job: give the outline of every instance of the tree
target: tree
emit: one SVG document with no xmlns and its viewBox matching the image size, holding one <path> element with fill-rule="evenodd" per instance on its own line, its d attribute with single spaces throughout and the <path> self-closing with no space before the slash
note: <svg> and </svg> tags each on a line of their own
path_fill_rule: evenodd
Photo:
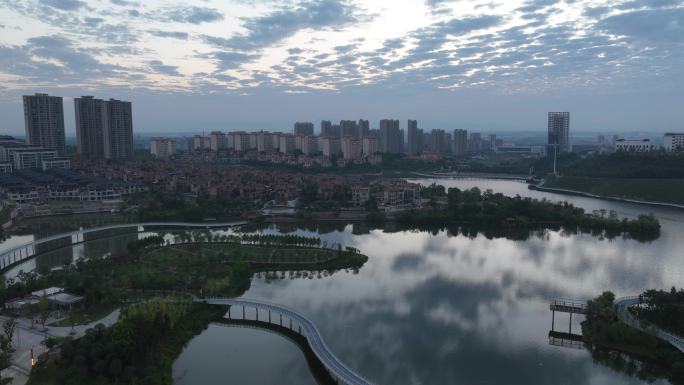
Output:
<svg viewBox="0 0 684 385">
<path fill-rule="evenodd" d="M 3 331 L 6 337 L 10 344 L 10 348 L 12 343 L 15 330 L 16 330 L 17 322 L 15 318 L 9 318 L 3 325 Z"/>
<path fill-rule="evenodd" d="M 43 327 L 44 331 L 45 329 L 45 324 L 50 314 L 49 307 L 49 303 L 46 295 L 43 295 L 39 301 L 36 305 L 36 309 L 38 313 L 38 317 L 39 321 Z"/>
</svg>

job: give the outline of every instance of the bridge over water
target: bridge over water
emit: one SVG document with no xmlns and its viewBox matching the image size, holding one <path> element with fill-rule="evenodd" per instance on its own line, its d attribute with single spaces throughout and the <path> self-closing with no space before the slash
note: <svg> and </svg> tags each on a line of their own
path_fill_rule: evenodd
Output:
<svg viewBox="0 0 684 385">
<path fill-rule="evenodd" d="M 332 352 L 325 343 L 314 323 L 306 317 L 294 310 L 284 306 L 263 301 L 242 298 L 240 299 L 217 297 L 197 298 L 193 301 L 216 305 L 225 305 L 230 306 L 227 316 L 228 319 L 241 318 L 245 319 L 245 308 L 256 309 L 256 320 L 281 327 L 285 327 L 301 335 L 306 339 L 311 350 L 333 379 L 338 383 L 353 385 L 367 385 L 371 383 L 348 367 L 338 358 Z M 262 311 L 262 319 L 259 318 L 259 311 Z"/>
<path fill-rule="evenodd" d="M 228 228 L 246 224 L 248 222 L 243 222 L 209 223 L 167 222 L 150 222 L 119 224 L 86 229 L 82 229 L 70 232 L 58 234 L 40 239 L 20 245 L 5 251 L 0 254 L 0 270 L 3 270 L 15 264 L 43 253 L 57 249 L 74 245 L 98 238 L 98 234 L 104 232 L 110 232 L 114 230 L 130 230 L 123 233 L 139 233 L 147 231 L 151 228 L 165 228 L 174 229 L 197 228 L 209 229 Z"/>
</svg>

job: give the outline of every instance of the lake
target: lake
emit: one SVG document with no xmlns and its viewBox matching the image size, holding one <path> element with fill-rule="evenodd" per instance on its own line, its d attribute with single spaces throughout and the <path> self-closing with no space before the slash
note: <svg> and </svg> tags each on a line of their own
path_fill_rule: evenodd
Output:
<svg viewBox="0 0 684 385">
<path fill-rule="evenodd" d="M 442 231 L 430 232 L 410 231 L 390 232 L 358 224 L 292 228 L 288 226 L 271 226 L 260 231 L 320 235 L 324 240 L 357 248 L 370 259 L 358 272 L 338 271 L 331 275 L 309 274 L 305 277 L 255 275 L 245 297 L 270 301 L 291 307 L 313 320 L 332 351 L 348 366 L 377 384 L 638 384 L 647 383 L 594 361 L 588 350 L 550 345 L 548 334 L 551 327 L 550 299 L 557 297 L 587 299 L 611 289 L 618 296 L 637 294 L 648 288 L 680 287 L 684 279 L 684 238 L 684 211 L 527 190 L 526 184 L 513 181 L 416 179 L 425 185 L 437 182 L 449 187 L 490 189 L 507 194 L 568 201 L 589 211 L 604 208 L 630 218 L 653 211 L 662 224 L 662 236 L 651 244 L 620 238 L 609 240 L 582 234 L 574 235 L 556 231 L 535 232 L 526 241 L 501 238 L 488 239 L 483 235 L 455 235 Z M 252 384 L 316 384 L 302 352 L 292 342 L 268 331 L 212 325 L 190 342 L 173 365 L 175 385 Z M 54 266 L 79 256 L 124 248 L 132 234 L 60 250 L 26 263 L 24 269 Z M 580 333 L 581 316 L 555 315 L 555 331 Z M 0 248 L 34 239 L 30 234 L 9 238 Z"/>
</svg>

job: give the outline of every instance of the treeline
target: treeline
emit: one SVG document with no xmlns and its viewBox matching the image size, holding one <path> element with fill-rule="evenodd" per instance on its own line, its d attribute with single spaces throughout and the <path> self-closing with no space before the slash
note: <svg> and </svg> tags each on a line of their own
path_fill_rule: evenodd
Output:
<svg viewBox="0 0 684 385">
<path fill-rule="evenodd" d="M 137 211 L 138 220 L 142 222 L 155 221 L 177 221 L 200 222 L 207 218 L 213 218 L 219 220 L 238 218 L 245 212 L 255 208 L 250 203 L 239 200 L 239 191 L 234 191 L 233 193 L 214 198 L 203 195 L 194 198 L 175 193 L 166 193 L 158 192 L 137 194 L 127 199 L 127 208 Z"/>
<path fill-rule="evenodd" d="M 153 235 L 155 236 L 145 237 L 145 238 L 128 242 L 126 246 L 128 252 L 133 254 L 137 253 L 141 250 L 149 246 L 159 246 L 164 244 L 164 237 L 157 235 Z"/>
<path fill-rule="evenodd" d="M 265 245 L 287 245 L 296 246 L 321 247 L 321 239 L 317 237 L 309 237 L 293 235 L 263 234 L 243 234 L 240 239 L 245 243 Z"/>
<path fill-rule="evenodd" d="M 670 291 L 656 290 L 648 290 L 642 294 L 644 304 L 634 309 L 640 319 L 644 319 L 651 322 L 661 328 L 684 337 L 684 289 L 677 290 L 673 286 Z"/>
<path fill-rule="evenodd" d="M 610 154 L 581 158 L 563 165 L 560 170 L 563 175 L 591 177 L 616 178 L 684 178 L 684 152 L 676 153 L 654 152 L 645 153 L 617 152 Z"/>
<path fill-rule="evenodd" d="M 579 229 L 580 231 L 613 237 L 624 234 L 639 240 L 654 240 L 660 235 L 660 224 L 653 215 L 641 215 L 636 219 L 619 219 L 615 213 L 601 211 L 590 214 L 585 213 L 583 209 L 566 202 L 553 202 L 546 200 L 538 200 L 526 197 L 510 197 L 488 190 L 483 193 L 476 187 L 463 191 L 457 188 L 446 189 L 439 185 L 432 185 L 422 190 L 421 195 L 430 200 L 429 207 L 399 212 L 395 219 L 397 223 L 407 225 L 442 225 L 461 222 L 491 226 L 498 225 L 506 225 L 522 228 L 533 228 L 557 224 L 569 229 Z"/>
<path fill-rule="evenodd" d="M 59 357 L 32 372 L 30 384 L 117 384 L 121 383 L 132 384 L 172 385 L 171 365 L 174 359 L 188 340 L 206 328 L 209 322 L 218 319 L 225 313 L 225 309 L 202 304 L 184 303 L 170 303 L 160 299 L 133 306 L 125 310 L 120 320 L 109 329 L 100 324 L 93 328 L 87 330 L 85 336 L 75 340 L 68 339 L 62 343 Z"/>
</svg>

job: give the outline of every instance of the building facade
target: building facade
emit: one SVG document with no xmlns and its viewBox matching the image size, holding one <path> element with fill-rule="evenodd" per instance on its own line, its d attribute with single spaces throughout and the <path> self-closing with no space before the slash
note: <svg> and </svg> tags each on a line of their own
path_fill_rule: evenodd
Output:
<svg viewBox="0 0 684 385">
<path fill-rule="evenodd" d="M 309 122 L 295 122 L 294 125 L 294 134 L 297 135 L 313 135 L 314 133 L 314 127 L 313 123 Z"/>
<path fill-rule="evenodd" d="M 392 119 L 384 119 L 380 121 L 379 138 L 379 148 L 382 153 L 403 153 L 403 133 L 399 126 L 399 121 Z"/>
<path fill-rule="evenodd" d="M 570 120 L 569 112 L 548 112 L 548 139 L 547 143 L 549 147 L 556 147 L 558 153 L 565 152 L 570 152 L 571 150 L 569 138 Z M 553 153 L 553 148 L 551 148 L 549 153 Z"/>
<path fill-rule="evenodd" d="M 122 161 L 131 159 L 133 155 L 133 136 L 132 113 L 132 106 L 130 102 L 113 99 L 109 99 L 106 104 L 103 128 L 104 148 L 104 158 L 113 160 Z"/>
<path fill-rule="evenodd" d="M 74 101 L 76 132 L 77 144 L 77 153 L 82 157 L 88 159 L 100 159 L 104 158 L 104 144 L 103 131 L 106 103 L 100 99 L 96 99 L 92 96 L 83 96 L 80 98 L 75 98 Z"/>
<path fill-rule="evenodd" d="M 24 118 L 27 144 L 38 145 L 44 148 L 56 150 L 60 155 L 65 153 L 65 142 L 64 119 L 62 97 L 50 96 L 47 94 L 36 93 L 35 95 L 23 95 Z"/>
<path fill-rule="evenodd" d="M 657 150 L 659 148 L 657 146 L 651 143 L 650 139 L 629 140 L 627 139 L 617 139 L 615 142 L 615 151 L 634 152 L 648 152 Z"/>
<path fill-rule="evenodd" d="M 671 152 L 674 151 L 684 151 L 684 133 L 665 133 L 663 143 L 665 151 Z"/>
<path fill-rule="evenodd" d="M 453 152 L 455 156 L 463 156 L 467 154 L 468 148 L 468 135 L 467 130 L 463 129 L 455 129 L 453 135 Z"/>
</svg>

